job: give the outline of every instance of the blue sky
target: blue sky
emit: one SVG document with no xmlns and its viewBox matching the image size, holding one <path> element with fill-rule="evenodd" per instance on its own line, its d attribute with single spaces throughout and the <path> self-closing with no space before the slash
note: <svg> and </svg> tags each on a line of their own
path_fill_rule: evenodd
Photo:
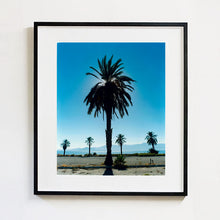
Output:
<svg viewBox="0 0 220 220">
<path fill-rule="evenodd" d="M 68 139 L 71 143 L 71 148 L 86 147 L 85 139 L 90 136 L 94 138 L 95 142 L 92 146 L 97 147 L 105 145 L 105 130 L 106 124 L 101 115 L 97 118 L 94 118 L 93 114 L 87 115 L 87 107 L 83 101 L 86 96 L 97 81 L 94 77 L 85 75 L 88 72 L 93 72 L 88 66 L 98 67 L 97 58 L 102 59 L 106 54 L 108 59 L 114 54 L 113 62 L 120 58 L 124 64 L 124 73 L 137 81 L 133 85 L 135 90 L 131 94 L 133 105 L 128 108 L 129 116 L 124 115 L 123 119 L 113 118 L 112 122 L 113 134 L 113 145 L 117 134 L 122 133 L 127 137 L 127 144 L 136 144 L 143 143 L 147 132 L 152 131 L 158 134 L 158 143 L 164 143 L 165 139 L 165 43 L 58 43 L 57 46 L 57 147 L 59 148 L 61 143 L 64 139 Z"/>
</svg>

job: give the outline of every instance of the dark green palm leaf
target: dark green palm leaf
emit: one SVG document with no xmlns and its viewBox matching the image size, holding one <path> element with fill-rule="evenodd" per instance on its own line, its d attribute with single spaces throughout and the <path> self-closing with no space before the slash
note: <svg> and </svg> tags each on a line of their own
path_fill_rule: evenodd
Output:
<svg viewBox="0 0 220 220">
<path fill-rule="evenodd" d="M 101 79 L 94 74 L 92 73 L 87 72 L 89 73 L 86 73 L 86 75 L 91 75 L 100 80 Z"/>
<path fill-rule="evenodd" d="M 101 79 L 96 75 L 92 73 L 87 73 L 87 75 L 90 75 L 100 80 L 100 82 L 95 85 L 90 91 L 86 97 L 84 101 L 88 107 L 88 114 L 91 114 L 94 110 L 94 117 L 98 116 L 100 113 L 105 112 L 107 108 L 111 107 L 111 113 L 118 117 L 117 113 L 122 117 L 126 114 L 128 115 L 127 107 L 132 105 L 131 97 L 128 92 L 132 92 L 134 89 L 130 84 L 135 81 L 128 76 L 122 75 L 124 67 L 121 59 L 119 59 L 113 64 L 113 56 L 107 61 L 106 55 L 105 57 L 101 60 L 98 59 L 99 70 L 93 67 L 89 67 L 101 76 Z"/>
</svg>

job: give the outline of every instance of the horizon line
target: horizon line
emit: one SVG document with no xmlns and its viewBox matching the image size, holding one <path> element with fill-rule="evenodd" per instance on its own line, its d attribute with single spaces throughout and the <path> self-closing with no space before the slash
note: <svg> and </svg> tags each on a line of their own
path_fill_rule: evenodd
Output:
<svg viewBox="0 0 220 220">
<path fill-rule="evenodd" d="M 76 149 L 81 148 L 79 149 L 90 148 L 88 147 L 77 147 L 73 148 L 75 147 L 70 147 L 66 149 Z M 138 145 L 145 144 L 144 141 L 143 143 L 137 144 L 125 144 L 122 146 L 127 146 Z M 102 145 L 104 146 L 94 147 L 96 148 L 100 148 L 105 146 L 107 145 Z M 111 146 L 118 146 L 120 145 L 114 144 Z M 156 145 L 163 144 L 165 145 L 165 143 L 159 143 Z M 62 148 L 60 145 L 57 149 L 61 148 L 62 150 Z M 149 146 L 151 145 L 148 145 L 146 142 L 147 146 Z M 92 149 L 92 146 L 91 147 Z"/>
</svg>

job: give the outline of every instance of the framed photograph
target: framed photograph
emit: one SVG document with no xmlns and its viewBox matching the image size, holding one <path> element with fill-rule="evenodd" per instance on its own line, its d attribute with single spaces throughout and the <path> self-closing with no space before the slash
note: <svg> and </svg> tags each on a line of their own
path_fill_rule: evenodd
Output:
<svg viewBox="0 0 220 220">
<path fill-rule="evenodd" d="M 34 27 L 34 194 L 61 195 L 132 195 L 187 196 L 187 23 L 109 23 L 35 22 Z"/>
</svg>

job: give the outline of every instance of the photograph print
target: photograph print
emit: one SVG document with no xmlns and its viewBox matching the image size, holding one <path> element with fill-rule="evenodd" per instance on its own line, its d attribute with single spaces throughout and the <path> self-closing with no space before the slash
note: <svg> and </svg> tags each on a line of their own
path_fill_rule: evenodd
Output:
<svg viewBox="0 0 220 220">
<path fill-rule="evenodd" d="M 164 176 L 166 173 L 166 166 L 165 162 L 166 154 L 165 131 L 165 80 L 166 76 L 165 67 L 165 56 L 166 44 L 161 42 L 67 42 L 57 42 L 57 175 L 109 175 L 118 176 L 122 175 L 133 176 Z"/>
</svg>

